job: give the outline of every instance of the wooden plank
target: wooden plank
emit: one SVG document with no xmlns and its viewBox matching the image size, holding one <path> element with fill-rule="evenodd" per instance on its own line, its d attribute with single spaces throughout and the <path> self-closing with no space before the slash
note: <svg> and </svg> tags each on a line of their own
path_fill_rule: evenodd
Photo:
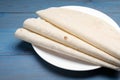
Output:
<svg viewBox="0 0 120 80">
<path fill-rule="evenodd" d="M 28 12 L 33 13 L 38 10 L 44 9 L 50 7 L 63 6 L 67 5 L 71 5 L 84 6 L 89 7 L 100 10 L 100 11 L 107 12 L 113 12 L 117 13 L 115 12 L 120 12 L 120 0 L 10 0 L 12 1 L 6 0 L 0 0 L 0 12 Z"/>
<path fill-rule="evenodd" d="M 0 18 L 1 16 L 0 21 L 1 24 L 0 29 L 0 55 L 32 55 L 30 54 L 34 55 L 35 52 L 34 51 L 30 44 L 27 43 L 22 41 L 15 38 L 14 33 L 15 32 L 17 28 L 22 27 L 22 24 L 24 20 L 31 17 L 35 17 L 37 15 L 33 14 L 29 13 L 31 14 L 26 13 L 28 14 L 24 13 L 25 14 L 18 13 L 20 14 L 14 13 L 10 13 L 12 14 L 6 13 L 0 13 Z"/>
<path fill-rule="evenodd" d="M 98 2 L 116 2 L 120 0 L 91 0 L 89 1 Z"/>
<path fill-rule="evenodd" d="M 28 13 L 30 14 L 26 13 L 0 13 L 0 24 L 1 22 L 0 26 L 1 24 L 0 29 L 1 27 L 0 32 L 6 32 L 4 31 L 11 32 L 9 31 L 14 32 L 17 28 L 22 27 L 23 23 L 24 20 L 28 18 L 35 17 L 36 17 L 36 14 L 34 13 Z"/>
<path fill-rule="evenodd" d="M 0 80 L 118 80 L 119 78 L 118 72 L 116 71 L 104 68 L 99 69 L 91 71 L 86 71 L 82 72 L 80 71 L 76 72 L 72 71 L 64 70 L 51 65 L 44 61 L 37 55 L 23 55 L 25 56 L 19 55 L 15 55 L 17 56 L 0 56 Z"/>
<path fill-rule="evenodd" d="M 0 34 L 0 55 L 32 55 L 36 54 L 33 49 L 31 45 L 31 44 L 24 42 L 16 38 L 15 39 L 14 33 L 7 32 L 3 32 L 1 33 Z"/>
</svg>

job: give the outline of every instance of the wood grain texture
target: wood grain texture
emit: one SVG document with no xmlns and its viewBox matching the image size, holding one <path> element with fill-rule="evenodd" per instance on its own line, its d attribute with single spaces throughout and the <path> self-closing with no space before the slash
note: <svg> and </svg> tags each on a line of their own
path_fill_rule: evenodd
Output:
<svg viewBox="0 0 120 80">
<path fill-rule="evenodd" d="M 117 80 L 119 77 L 118 72 L 104 68 L 99 69 L 91 71 L 80 72 L 76 72 L 64 70 L 51 65 L 48 63 L 47 63 L 41 59 L 41 58 L 37 56 L 39 55 L 23 55 L 25 56 L 19 55 L 14 56 L 16 55 L 12 56 L 0 56 L 0 80 L 97 80 L 95 79 L 100 80 Z"/>
<path fill-rule="evenodd" d="M 119 72 L 105 68 L 101 68 L 96 70 L 90 71 L 81 72 L 79 71 L 77 72 L 64 70 L 51 65 L 40 58 L 35 52 L 30 44 L 20 40 L 14 37 L 14 33 L 17 28 L 21 27 L 24 20 L 31 17 L 37 17 L 35 13 L 35 11 L 43 9 L 50 7 L 62 6 L 69 5 L 73 5 L 90 7 L 101 11 L 105 13 L 111 17 L 113 19 L 120 25 L 120 0 L 0 0 L 0 80 L 119 80 L 120 78 L 120 72 Z"/>
<path fill-rule="evenodd" d="M 100 11 L 107 12 L 120 12 L 120 4 L 119 6 L 120 0 L 24 0 L 26 1 L 22 0 L 1 0 L 0 3 L 0 12 L 28 12 L 33 13 L 37 10 L 44 9 L 50 7 L 62 6 L 69 5 L 73 5 L 84 6 L 89 7 L 100 10 Z"/>
</svg>

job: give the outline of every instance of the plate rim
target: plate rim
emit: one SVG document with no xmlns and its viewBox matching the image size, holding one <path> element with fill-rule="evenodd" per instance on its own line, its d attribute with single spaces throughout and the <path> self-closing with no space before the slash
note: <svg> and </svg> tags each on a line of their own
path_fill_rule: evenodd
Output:
<svg viewBox="0 0 120 80">
<path fill-rule="evenodd" d="M 38 50 L 40 49 L 36 46 L 32 44 L 32 46 L 36 53 L 45 61 L 50 64 L 54 66 L 65 70 L 76 71 L 87 71 L 94 70 L 102 67 L 100 66 L 94 66 L 94 65 L 90 68 L 85 69 L 87 68 L 83 69 L 73 69 L 61 66 L 47 60 L 47 59 L 40 55 Z M 41 51 L 43 52 L 42 49 Z"/>
</svg>

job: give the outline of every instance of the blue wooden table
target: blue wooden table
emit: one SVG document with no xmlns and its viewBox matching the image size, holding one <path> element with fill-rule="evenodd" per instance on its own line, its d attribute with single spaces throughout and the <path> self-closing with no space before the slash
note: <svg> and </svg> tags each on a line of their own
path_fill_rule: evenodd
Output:
<svg viewBox="0 0 120 80">
<path fill-rule="evenodd" d="M 77 72 L 73 71 L 69 71 L 58 68 L 52 65 L 51 65 L 43 60 L 36 54 L 31 45 L 31 44 L 25 42 L 17 39 L 14 37 L 14 33 L 17 28 L 22 27 L 22 24 L 24 20 L 30 17 L 37 17 L 35 13 L 35 11 L 43 9 L 50 7 L 60 6 L 71 5 L 76 5 L 90 7 L 101 11 L 105 13 L 115 20 L 118 24 L 119 26 L 120 24 L 120 0 L 0 0 L 0 80 L 120 80 L 120 72 L 115 71 L 110 69 L 105 68 L 101 68 L 96 70 L 82 72 L 82 71 Z"/>
</svg>

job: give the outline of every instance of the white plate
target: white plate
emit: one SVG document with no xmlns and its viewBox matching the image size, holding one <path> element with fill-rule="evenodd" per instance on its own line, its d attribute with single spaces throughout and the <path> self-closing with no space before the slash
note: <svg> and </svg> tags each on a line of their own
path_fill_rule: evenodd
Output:
<svg viewBox="0 0 120 80">
<path fill-rule="evenodd" d="M 44 48 L 39 48 L 33 45 L 34 50 L 36 51 L 39 56 L 49 63 L 60 68 L 66 69 L 69 70 L 78 71 L 82 71 L 93 70 L 101 67 L 102 66 L 98 66 L 87 64 L 83 62 L 75 60 L 76 59 L 68 58 L 67 56 L 59 55 L 58 54 L 48 50 L 42 49 Z M 115 26 L 116 29 L 119 29 L 119 26 L 109 17 L 105 14 L 101 12 L 87 7 L 77 6 L 62 6 L 62 8 L 67 8 L 75 10 L 84 12 L 89 14 L 100 18 L 106 21 L 110 24 L 114 26 Z"/>
</svg>

